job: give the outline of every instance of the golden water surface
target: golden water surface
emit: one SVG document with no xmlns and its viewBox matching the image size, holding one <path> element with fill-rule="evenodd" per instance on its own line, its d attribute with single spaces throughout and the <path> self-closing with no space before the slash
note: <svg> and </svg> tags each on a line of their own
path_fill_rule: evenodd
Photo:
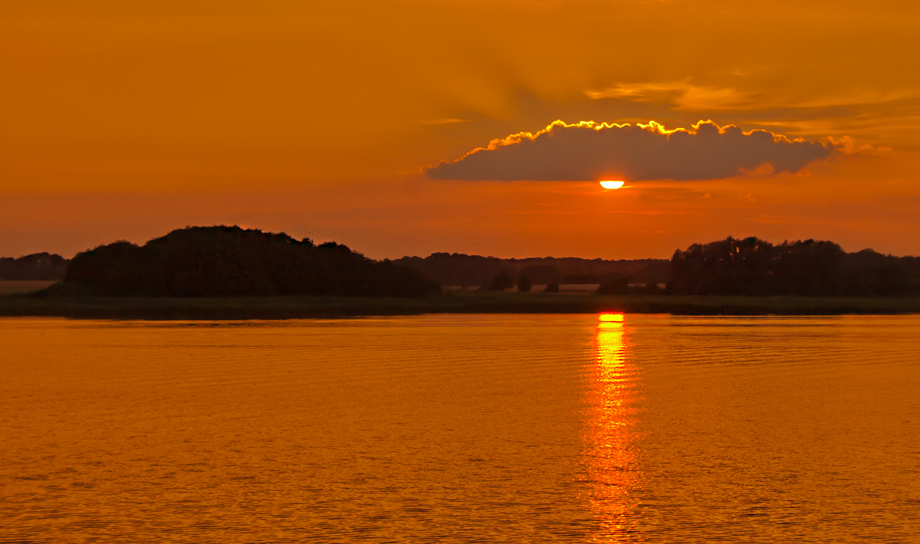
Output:
<svg viewBox="0 0 920 544">
<path fill-rule="evenodd" d="M 920 317 L 710 318 L 607 314 L 599 315 L 436 316 L 267 322 L 116 322 L 51 319 L 0 319 L 0 542 L 920 542 Z"/>
</svg>

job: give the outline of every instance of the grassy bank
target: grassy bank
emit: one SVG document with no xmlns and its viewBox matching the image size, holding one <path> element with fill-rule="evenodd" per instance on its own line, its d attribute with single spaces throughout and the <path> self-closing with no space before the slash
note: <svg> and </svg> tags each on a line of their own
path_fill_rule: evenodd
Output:
<svg viewBox="0 0 920 544">
<path fill-rule="evenodd" d="M 426 299 L 347 298 L 341 297 L 271 297 L 193 298 L 65 297 L 38 297 L 27 295 L 0 296 L 0 316 L 49 316 L 94 319 L 214 320 L 243 319 L 274 319 L 390 315 L 411 315 L 431 313 L 595 313 L 609 311 L 632 313 L 667 313 L 685 315 L 812 315 L 920 313 L 920 298 L 748 297 L 686 296 L 603 296 L 592 293 L 562 295 L 542 293 L 454 291 Z"/>
</svg>

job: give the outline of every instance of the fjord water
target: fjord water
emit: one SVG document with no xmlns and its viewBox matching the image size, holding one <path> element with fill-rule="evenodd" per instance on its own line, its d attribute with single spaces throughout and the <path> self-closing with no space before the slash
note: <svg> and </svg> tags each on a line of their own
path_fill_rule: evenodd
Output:
<svg viewBox="0 0 920 544">
<path fill-rule="evenodd" d="M 920 526 L 920 325 L 919 316 L 714 318 L 635 315 L 470 315 L 264 322 L 113 322 L 52 319 L 1 319 L 0 327 L 0 542 L 917 542 Z"/>
</svg>

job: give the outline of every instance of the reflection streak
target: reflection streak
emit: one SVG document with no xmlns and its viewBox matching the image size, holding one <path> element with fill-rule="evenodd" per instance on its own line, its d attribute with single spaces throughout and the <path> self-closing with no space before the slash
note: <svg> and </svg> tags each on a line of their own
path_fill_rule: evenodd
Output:
<svg viewBox="0 0 920 544">
<path fill-rule="evenodd" d="M 637 540 L 634 511 L 637 501 L 633 496 L 642 476 L 637 470 L 637 409 L 639 376 L 629 357 L 629 345 L 626 333 L 628 327 L 623 314 L 608 314 L 599 315 L 594 344 L 595 359 L 588 375 L 589 383 L 585 437 L 585 464 L 588 478 L 590 506 L 599 523 L 598 533 L 592 538 L 592 542 L 621 542 Z"/>
</svg>

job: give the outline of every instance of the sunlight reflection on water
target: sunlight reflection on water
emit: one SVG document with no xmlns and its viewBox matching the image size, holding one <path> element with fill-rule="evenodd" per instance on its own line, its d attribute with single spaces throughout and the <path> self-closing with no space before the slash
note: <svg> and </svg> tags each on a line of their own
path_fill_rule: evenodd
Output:
<svg viewBox="0 0 920 544">
<path fill-rule="evenodd" d="M 0 542 L 60 543 L 107 542 L 599 542 L 912 542 L 920 531 L 920 399 L 920 316 L 758 318 L 609 315 L 460 315 L 270 322 L 117 322 L 52 319 L 0 319 Z"/>
<path fill-rule="evenodd" d="M 585 463 L 590 485 L 590 505 L 600 522 L 599 532 L 591 539 L 595 542 L 625 542 L 635 530 L 634 510 L 637 502 L 632 492 L 640 484 L 641 476 L 637 462 L 637 408 L 639 377 L 628 356 L 627 324 L 622 314 L 601 314 L 598 320 L 595 338 L 596 359 L 592 371 L 588 373 L 587 414 L 585 425 Z"/>
</svg>

